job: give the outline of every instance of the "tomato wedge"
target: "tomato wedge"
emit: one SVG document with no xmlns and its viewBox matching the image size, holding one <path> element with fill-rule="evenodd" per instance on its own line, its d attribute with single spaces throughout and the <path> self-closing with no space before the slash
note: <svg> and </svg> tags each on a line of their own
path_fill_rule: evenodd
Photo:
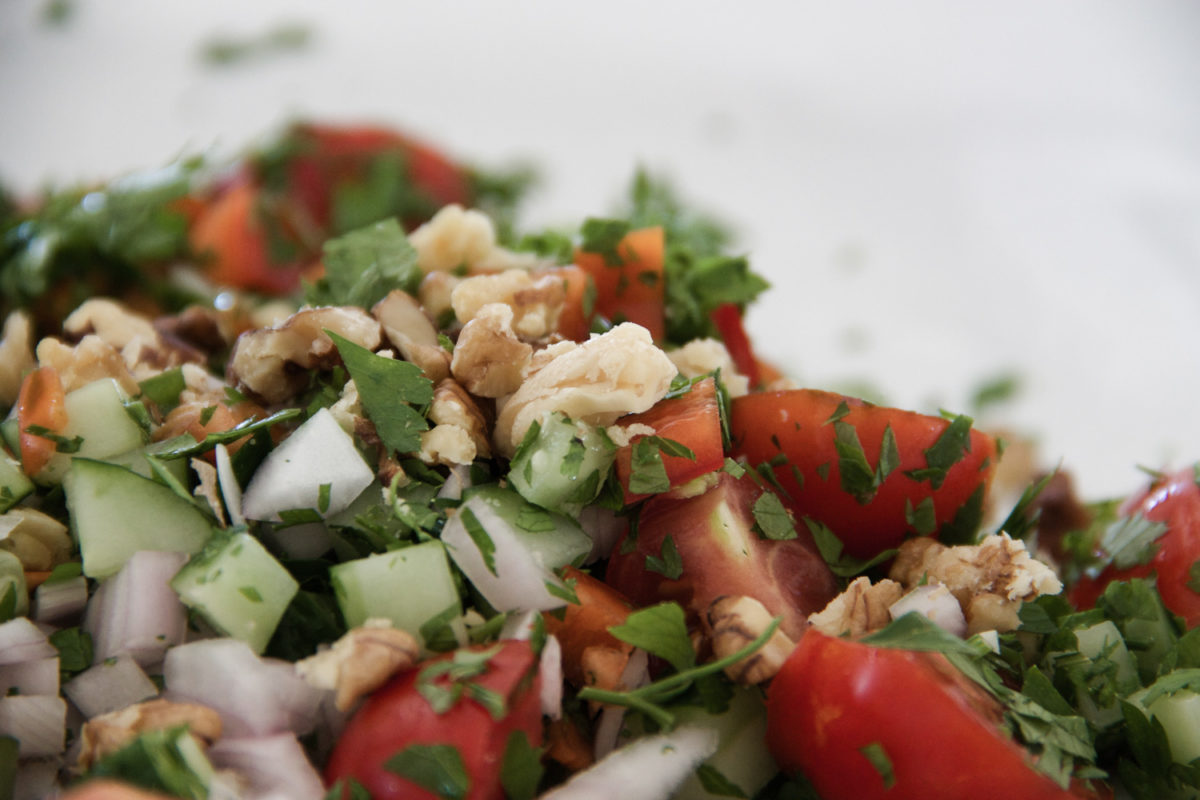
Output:
<svg viewBox="0 0 1200 800">
<path fill-rule="evenodd" d="M 664 300 L 665 288 L 663 271 L 665 258 L 665 234 L 660 226 L 629 231 L 615 246 L 617 260 L 608 259 L 605 254 L 577 250 L 575 261 L 594 281 L 596 292 L 594 312 L 614 322 L 630 321 L 647 328 L 656 342 L 665 336 Z"/>
<path fill-rule="evenodd" d="M 56 442 L 29 430 L 44 429 L 49 433 L 60 433 L 69 421 L 65 405 L 65 390 L 57 372 L 53 367 L 39 367 L 26 375 L 20 387 L 17 404 L 17 414 L 19 434 L 19 447 L 23 468 L 27 475 L 34 476 L 42 470 L 55 454 L 57 447 Z"/>
<path fill-rule="evenodd" d="M 1195 589 L 1192 569 L 1200 558 L 1200 486 L 1196 485 L 1196 473 L 1191 468 L 1158 478 L 1141 494 L 1132 498 L 1123 509 L 1125 516 L 1139 515 L 1152 522 L 1164 523 L 1167 529 L 1155 542 L 1155 551 L 1147 562 L 1123 569 L 1110 565 L 1095 577 L 1084 577 L 1071 588 L 1069 595 L 1073 604 L 1080 608 L 1092 608 L 1110 582 L 1155 575 L 1158 592 L 1167 608 L 1183 618 L 1188 629 L 1200 625 L 1200 594 Z"/>
<path fill-rule="evenodd" d="M 972 533 L 978 524 L 997 456 L 995 439 L 971 428 L 968 417 L 951 420 L 880 406 L 830 392 L 802 389 L 756 393 L 733 399 L 731 406 L 732 452 L 754 465 L 769 464 L 784 493 L 783 500 L 798 517 L 808 516 L 830 527 L 842 539 L 847 554 L 865 559 L 900 544 L 906 536 L 931 534 L 953 539 Z"/>
<path fill-rule="evenodd" d="M 824 800 L 1013 800 L 1059 800 L 1096 796 L 1077 786 L 1081 794 L 1066 790 L 1031 766 L 1031 754 L 1005 734 L 999 725 L 1002 709 L 996 700 L 963 676 L 939 654 L 879 648 L 809 630 L 771 683 L 767 700 L 767 745 L 783 770 L 804 772 Z"/>
<path fill-rule="evenodd" d="M 623 426 L 634 424 L 646 425 L 654 429 L 655 435 L 687 447 L 695 457 L 662 453 L 661 457 L 671 488 L 676 488 L 720 468 L 724 461 L 719 405 L 714 378 L 705 378 L 695 383 L 686 393 L 661 400 L 647 411 L 621 418 L 619 422 Z M 636 493 L 630 490 L 633 452 L 637 442 L 646 439 L 645 434 L 632 437 L 631 443 L 618 449 L 615 464 L 618 477 L 624 490 L 625 504 L 629 504 L 649 495 Z"/>
</svg>

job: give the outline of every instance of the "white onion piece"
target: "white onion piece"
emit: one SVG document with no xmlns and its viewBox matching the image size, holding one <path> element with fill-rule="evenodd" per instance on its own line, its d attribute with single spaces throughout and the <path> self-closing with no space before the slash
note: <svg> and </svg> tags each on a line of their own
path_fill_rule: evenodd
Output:
<svg viewBox="0 0 1200 800">
<path fill-rule="evenodd" d="M 506 619 L 499 634 L 499 639 L 511 639 L 523 641 L 528 641 L 532 636 L 535 626 L 541 615 L 536 611 L 528 610 L 510 614 Z"/>
<path fill-rule="evenodd" d="M 719 737 L 715 729 L 684 726 L 670 733 L 641 738 L 612 753 L 589 768 L 577 774 L 564 784 L 541 796 L 540 800 L 610 800 L 615 797 L 624 800 L 667 800 L 682 781 L 686 779 L 697 766 L 716 751 Z"/>
<path fill-rule="evenodd" d="M 163 662 L 163 675 L 167 694 L 209 706 L 221 714 L 225 735 L 237 737 L 268 735 L 288 731 L 301 735 L 311 732 L 315 726 L 323 692 L 310 686 L 297 675 L 292 664 L 279 660 L 259 657 L 243 641 L 227 638 L 198 641 L 172 648 Z"/>
<path fill-rule="evenodd" d="M 0 736 L 11 736 L 19 741 L 18 753 L 21 758 L 33 758 L 60 755 L 65 747 L 67 705 L 59 696 L 37 695 L 15 695 L 0 698 Z"/>
<path fill-rule="evenodd" d="M 81 575 L 69 579 L 42 584 L 35 590 L 31 613 L 32 618 L 41 623 L 48 624 L 60 624 L 73 619 L 86 608 L 88 599 L 88 588 L 87 579 Z"/>
<path fill-rule="evenodd" d="M 593 754 L 597 761 L 604 758 L 617 748 L 627 709 L 625 707 L 608 705 L 602 708 L 595 730 L 593 742 Z M 650 682 L 648 652 L 640 648 L 634 648 L 618 681 L 618 685 L 630 689 L 640 688 Z"/>
<path fill-rule="evenodd" d="M 472 497 L 460 506 L 459 512 L 447 521 L 440 538 L 461 571 L 494 609 L 504 612 L 518 610 L 547 610 L 563 606 L 566 602 L 548 592 L 547 583 L 561 586 L 561 581 L 541 564 L 538 558 L 526 547 L 510 525 L 479 497 Z M 470 536 L 461 518 L 463 510 L 470 510 L 488 535 L 494 549 L 492 553 L 494 572 L 487 565 L 479 548 Z"/>
<path fill-rule="evenodd" d="M 243 800 L 265 800 L 270 797 L 285 800 L 319 800 L 326 795 L 321 779 L 294 734 L 281 733 L 270 736 L 241 738 L 224 736 L 209 749 L 208 754 L 214 766 L 220 769 L 233 769 L 246 779 Z"/>
<path fill-rule="evenodd" d="M 456 500 L 461 500 L 463 491 L 472 485 L 470 478 L 470 467 L 465 465 L 454 465 L 449 468 L 449 474 L 437 494 L 437 498 Z"/>
<path fill-rule="evenodd" d="M 235 526 L 245 524 L 245 518 L 242 512 L 242 491 L 234 470 L 229 452 L 224 444 L 217 444 L 215 448 L 215 462 L 220 490 L 226 509 L 229 514 L 231 525 Z"/>
<path fill-rule="evenodd" d="M 334 538 L 323 522 L 311 522 L 282 527 L 273 527 L 266 533 L 265 538 L 289 559 L 304 560 L 319 558 L 333 546 Z"/>
<path fill-rule="evenodd" d="M 135 703 L 155 697 L 158 693 L 158 688 L 137 663 L 127 654 L 104 661 L 77 675 L 63 687 L 63 692 L 87 719 L 124 708 Z"/>
<path fill-rule="evenodd" d="M 594 505 L 584 506 L 578 517 L 578 521 L 586 534 L 592 539 L 593 547 L 583 564 L 589 564 L 609 557 L 616 544 L 629 525 L 627 520 L 617 515 L 613 510 Z"/>
<path fill-rule="evenodd" d="M 58 651 L 48 640 L 47 636 L 26 617 L 18 617 L 0 625 L 0 665 L 20 663 L 26 661 L 38 660 L 58 656 Z"/>
<path fill-rule="evenodd" d="M 0 696 L 6 696 L 10 694 L 33 695 L 57 695 L 59 691 L 59 658 L 56 656 L 0 666 Z"/>
<path fill-rule="evenodd" d="M 915 612 L 924 616 L 941 628 L 958 637 L 965 637 L 967 632 L 967 624 L 961 608 L 957 600 L 945 585 L 937 582 L 934 582 L 918 586 L 889 607 L 891 618 L 897 619 L 907 613 Z"/>
<path fill-rule="evenodd" d="M 561 719 L 562 714 L 563 680 L 561 645 L 555 636 L 548 635 L 540 657 L 539 669 L 541 680 L 541 688 L 540 697 L 542 714 L 555 720 Z"/>
<path fill-rule="evenodd" d="M 127 653 L 145 669 L 159 665 L 167 648 L 182 642 L 186 635 L 186 609 L 168 582 L 189 558 L 185 553 L 151 551 L 140 551 L 130 558 L 117 574 L 102 583 L 88 609 L 83 627 L 92 637 L 95 663 Z"/>
<path fill-rule="evenodd" d="M 321 409 L 306 421 L 265 458 L 243 493 L 242 514 L 248 519 L 280 522 L 280 512 L 298 509 L 322 509 L 323 516 L 334 515 L 348 507 L 374 479 L 374 473 L 356 449 L 353 438 L 341 428 L 327 409 Z M 327 503 L 322 503 L 323 486 L 327 486 Z"/>
</svg>

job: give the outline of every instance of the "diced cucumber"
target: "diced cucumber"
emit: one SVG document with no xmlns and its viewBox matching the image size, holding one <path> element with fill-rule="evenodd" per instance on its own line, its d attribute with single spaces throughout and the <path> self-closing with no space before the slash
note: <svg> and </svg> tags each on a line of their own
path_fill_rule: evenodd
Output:
<svg viewBox="0 0 1200 800">
<path fill-rule="evenodd" d="M 57 483 L 63 480 L 73 458 L 103 459 L 142 447 L 146 441 L 145 430 L 126 412 L 125 403 L 128 398 L 114 379 L 102 379 L 87 384 L 67 394 L 64 402 L 68 421 L 60 435 L 66 440 L 80 438 L 79 449 L 72 454 L 62 452 L 56 453 L 36 477 L 38 483 Z"/>
<path fill-rule="evenodd" d="M 161 484 L 143 477 L 121 466 L 91 459 L 75 458 L 63 479 L 72 525 L 80 548 L 84 574 L 99 579 L 115 574 L 133 554 L 141 550 L 152 550 L 194 553 L 202 549 L 212 534 L 211 521 L 198 507 Z"/>
<path fill-rule="evenodd" d="M 254 536 L 243 532 L 213 541 L 187 563 L 171 581 L 171 585 L 186 605 L 196 610 L 219 632 L 246 642 L 255 652 L 261 654 L 265 649 L 288 605 L 299 589 L 299 584 Z"/>
<path fill-rule="evenodd" d="M 15 403 L 7 416 L 0 424 L 0 438 L 2 438 L 5 446 L 12 453 L 17 454 L 20 452 L 19 441 L 19 423 L 16 415 L 17 409 Z"/>
<path fill-rule="evenodd" d="M 551 512 L 527 502 L 521 495 L 493 484 L 468 489 L 464 494 L 464 500 L 475 498 L 493 510 L 499 518 L 508 523 L 519 540 L 548 569 L 555 570 L 578 561 L 587 555 L 592 547 L 592 540 L 575 520 L 561 514 Z"/>
<path fill-rule="evenodd" d="M 8 550 L 0 549 L 0 624 L 13 618 L 26 615 L 29 609 L 28 590 L 22 563 L 18 557 Z"/>
<path fill-rule="evenodd" d="M 0 452 L 0 513 L 6 512 L 23 498 L 33 491 L 34 487 L 32 480 L 26 476 L 18 462 L 10 457 L 6 453 Z"/>
<path fill-rule="evenodd" d="M 1190 690 L 1182 690 L 1160 696 L 1149 705 L 1145 712 L 1161 724 L 1166 735 L 1173 760 L 1178 763 L 1187 764 L 1200 756 L 1200 695 Z"/>
<path fill-rule="evenodd" d="M 1118 666 L 1116 678 L 1118 685 L 1126 687 L 1135 687 L 1139 684 L 1136 666 L 1133 659 L 1117 626 L 1109 619 L 1087 627 L 1078 629 L 1074 632 L 1080 653 L 1093 661 L 1105 656 Z"/>
<path fill-rule="evenodd" d="M 99 459 L 123 466 L 144 477 L 152 478 L 154 475 L 146 456 L 156 456 L 179 448 L 195 441 L 191 436 L 185 434 L 162 441 L 153 442 L 137 448 Z M 183 458 L 162 459 L 160 463 L 181 483 L 186 483 L 188 479 L 188 458 Z"/>
<path fill-rule="evenodd" d="M 358 626 L 371 617 L 388 619 L 397 627 L 413 635 L 424 642 L 421 628 L 437 618 L 445 618 L 447 623 L 462 616 L 462 607 L 444 547 L 439 541 L 428 541 L 423 543 L 334 565 L 330 570 L 332 582 L 341 611 L 348 627 Z"/>
<path fill-rule="evenodd" d="M 573 421 L 557 412 L 532 425 L 510 463 L 509 481 L 519 494 L 530 502 L 545 508 L 574 516 L 596 498 L 613 464 L 617 448 L 603 429 Z"/>
</svg>

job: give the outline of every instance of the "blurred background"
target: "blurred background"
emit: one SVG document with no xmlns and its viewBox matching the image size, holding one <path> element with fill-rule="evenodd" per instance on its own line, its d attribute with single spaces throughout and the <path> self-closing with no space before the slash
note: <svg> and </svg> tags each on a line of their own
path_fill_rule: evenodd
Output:
<svg viewBox="0 0 1200 800">
<path fill-rule="evenodd" d="M 1087 498 L 1127 493 L 1143 482 L 1137 467 L 1181 466 L 1200 457 L 1200 211 L 1200 5 L 1188 2 L 1081 0 L 971 4 L 952 2 L 628 2 L 325 2 L 0 0 L 0 182 L 21 193 L 104 178 L 197 152 L 237 153 L 295 118 L 395 124 L 483 167 L 533 162 L 543 177 L 523 219 L 526 224 L 569 223 L 610 210 L 639 164 L 672 180 L 683 196 L 730 223 L 753 266 L 775 286 L 747 317 L 757 348 L 804 385 L 844 390 L 914 409 L 964 411 L 1036 438 L 1044 464 L 1064 463 Z M 977 393 L 986 386 L 1005 387 L 996 403 L 980 408 Z"/>
</svg>

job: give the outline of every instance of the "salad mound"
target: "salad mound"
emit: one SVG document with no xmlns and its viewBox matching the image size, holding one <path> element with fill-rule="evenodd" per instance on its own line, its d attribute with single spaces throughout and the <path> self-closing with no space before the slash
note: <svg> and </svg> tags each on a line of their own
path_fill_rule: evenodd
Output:
<svg viewBox="0 0 1200 800">
<path fill-rule="evenodd" d="M 566 230 L 520 232 L 516 212 L 529 175 L 471 169 L 404 135 L 378 128 L 299 124 L 233 165 L 193 161 L 20 205 L 1 205 L 0 443 L 0 797 L 365 798 L 942 798 L 1195 797 L 1200 790 L 1199 563 L 1200 471 L 1166 472 L 1129 500 L 1082 504 L 1065 476 L 1004 461 L 1005 443 L 960 414 L 925 415 L 796 384 L 756 355 L 742 316 L 766 286 L 720 225 L 685 208 L 665 185 L 639 173 L 624 208 Z M 1014 484 L 1020 494 L 1009 511 L 998 496 Z"/>
</svg>

